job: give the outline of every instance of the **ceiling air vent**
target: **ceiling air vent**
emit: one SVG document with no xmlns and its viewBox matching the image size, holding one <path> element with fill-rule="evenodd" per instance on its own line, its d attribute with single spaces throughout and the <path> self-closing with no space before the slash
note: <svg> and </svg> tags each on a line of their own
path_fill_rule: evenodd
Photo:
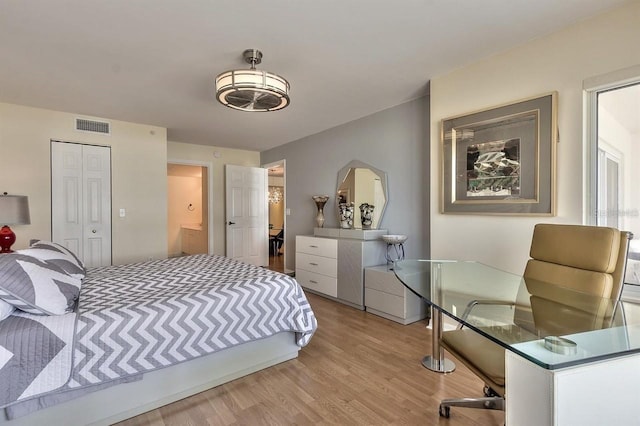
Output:
<svg viewBox="0 0 640 426">
<path fill-rule="evenodd" d="M 76 118 L 76 130 L 97 133 L 110 135 L 110 122 L 103 122 L 99 121 Z"/>
</svg>

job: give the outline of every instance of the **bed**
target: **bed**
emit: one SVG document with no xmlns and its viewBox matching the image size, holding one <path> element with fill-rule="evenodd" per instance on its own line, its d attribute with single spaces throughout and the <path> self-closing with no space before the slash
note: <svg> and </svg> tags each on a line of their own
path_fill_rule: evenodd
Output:
<svg viewBox="0 0 640 426">
<path fill-rule="evenodd" d="M 84 270 L 78 259 L 54 243 L 43 242 L 14 255 L 10 262 L 0 255 L 0 301 L 18 308 L 0 322 L 0 405 L 6 413 L 0 420 L 1 425 L 64 424 L 111 424 L 259 370 L 296 357 L 299 350 L 309 342 L 317 326 L 316 319 L 300 286 L 289 276 L 218 256 L 200 255 Z M 54 274 L 62 294 L 53 294 L 51 288 L 37 289 L 22 295 L 23 286 L 13 288 L 6 284 L 17 277 L 24 281 L 24 270 L 30 281 L 48 281 L 41 275 Z M 32 271 L 37 267 L 47 270 L 39 276 Z"/>
</svg>

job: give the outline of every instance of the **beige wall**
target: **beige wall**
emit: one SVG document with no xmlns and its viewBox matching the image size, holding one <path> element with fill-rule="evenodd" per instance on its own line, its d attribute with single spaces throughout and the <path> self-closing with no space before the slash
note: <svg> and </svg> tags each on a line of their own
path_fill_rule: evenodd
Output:
<svg viewBox="0 0 640 426">
<path fill-rule="evenodd" d="M 74 131 L 75 119 L 81 115 L 15 105 L 0 103 L 0 152 L 2 163 L 0 170 L 0 191 L 29 196 L 31 225 L 13 227 L 18 239 L 13 249 L 25 248 L 31 238 L 51 239 L 50 139 L 62 141 L 111 146 L 112 177 L 113 263 L 118 264 L 155 258 L 165 258 L 167 253 L 166 216 L 166 129 L 154 126 L 110 120 L 112 132 L 110 136 Z M 128 215 L 124 218 L 120 218 L 117 211 L 124 207 Z"/>
<path fill-rule="evenodd" d="M 169 141 L 167 145 L 167 156 L 170 162 L 177 162 L 184 161 L 198 163 L 210 163 L 212 168 L 210 180 L 213 184 L 211 191 L 213 195 L 212 201 L 213 239 L 213 249 L 212 254 L 224 255 L 226 250 L 225 243 L 225 192 L 224 165 L 228 164 L 253 167 L 260 167 L 260 153 L 258 152 L 182 143 Z"/>
<path fill-rule="evenodd" d="M 640 2 L 634 2 L 624 7 L 577 24 L 560 32 L 533 41 L 520 47 L 486 59 L 445 75 L 434 78 L 431 82 L 431 179 L 434 189 L 431 196 L 431 258 L 474 259 L 517 273 L 522 272 L 526 261 L 534 223 L 543 222 L 582 223 L 583 205 L 583 79 L 640 64 Z M 444 118 L 545 93 L 552 91 L 559 91 L 559 128 L 560 142 L 558 146 L 558 217 L 496 217 L 440 214 L 440 174 L 441 167 L 440 122 Z"/>
</svg>

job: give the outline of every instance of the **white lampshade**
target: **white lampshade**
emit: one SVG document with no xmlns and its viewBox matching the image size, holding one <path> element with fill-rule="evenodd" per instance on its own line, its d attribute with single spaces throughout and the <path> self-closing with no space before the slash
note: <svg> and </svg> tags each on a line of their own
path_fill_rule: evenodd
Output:
<svg viewBox="0 0 640 426">
<path fill-rule="evenodd" d="M 28 200 L 28 196 L 12 195 L 0 195 L 0 225 L 19 225 L 30 224 L 30 218 Z"/>
</svg>

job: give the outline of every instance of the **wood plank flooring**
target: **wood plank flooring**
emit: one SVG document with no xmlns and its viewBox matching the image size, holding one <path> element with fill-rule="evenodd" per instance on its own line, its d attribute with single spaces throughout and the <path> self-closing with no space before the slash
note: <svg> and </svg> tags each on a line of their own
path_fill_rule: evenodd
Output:
<svg viewBox="0 0 640 426">
<path fill-rule="evenodd" d="M 120 426 L 149 425 L 341 425 L 418 425 L 477 426 L 504 424 L 504 412 L 453 407 L 450 419 L 440 418 L 438 414 L 439 401 L 443 398 L 481 396 L 483 383 L 459 363 L 454 373 L 445 375 L 434 373 L 423 368 L 420 363 L 422 356 L 430 352 L 430 330 L 426 329 L 424 321 L 405 326 L 312 294 L 307 294 L 319 323 L 318 330 L 307 347 L 303 348 L 297 358 L 122 422 Z"/>
</svg>

